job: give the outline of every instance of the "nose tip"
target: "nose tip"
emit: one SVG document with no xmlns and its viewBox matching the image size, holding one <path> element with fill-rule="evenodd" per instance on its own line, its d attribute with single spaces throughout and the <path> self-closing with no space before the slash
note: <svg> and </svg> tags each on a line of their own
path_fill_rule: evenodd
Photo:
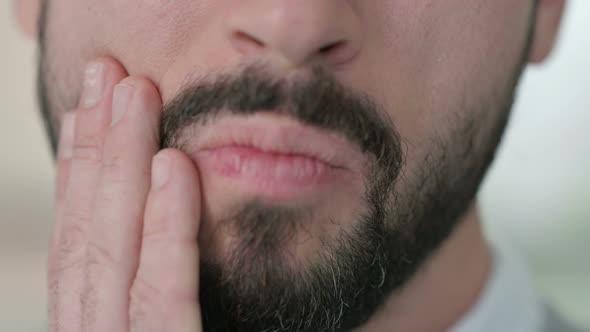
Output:
<svg viewBox="0 0 590 332">
<path fill-rule="evenodd" d="M 242 5 L 234 9 L 229 17 L 230 38 L 233 48 L 245 57 L 266 57 L 272 60 L 286 62 L 291 66 L 300 66 L 309 62 L 318 61 L 328 64 L 342 64 L 353 58 L 360 49 L 357 19 L 351 7 L 344 1 L 322 0 L 304 0 L 300 1 L 280 0 L 263 0 L 248 2 L 248 6 Z"/>
</svg>

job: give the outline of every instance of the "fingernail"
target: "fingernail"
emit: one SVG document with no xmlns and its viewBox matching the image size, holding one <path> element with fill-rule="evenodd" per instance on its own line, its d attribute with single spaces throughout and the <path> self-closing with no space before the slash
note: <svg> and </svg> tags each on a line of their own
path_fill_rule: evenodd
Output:
<svg viewBox="0 0 590 332">
<path fill-rule="evenodd" d="M 60 131 L 60 136 L 59 147 L 58 158 L 64 160 L 71 159 L 73 152 L 73 147 L 75 122 L 76 114 L 73 112 L 68 112 L 63 115 L 62 124 Z"/>
<path fill-rule="evenodd" d="M 97 105 L 100 101 L 102 99 L 104 87 L 104 74 L 105 64 L 98 62 L 92 62 L 85 68 L 83 87 L 84 90 L 82 94 L 82 106 L 85 108 L 91 108 Z"/>
<path fill-rule="evenodd" d="M 160 153 L 156 155 L 153 159 L 152 164 L 152 189 L 156 190 L 160 188 L 165 185 L 168 180 L 170 173 L 170 158 Z"/>
<path fill-rule="evenodd" d="M 115 86 L 113 96 L 112 113 L 112 117 L 111 126 L 115 126 L 124 116 L 129 106 L 134 90 L 133 86 L 122 83 Z"/>
</svg>

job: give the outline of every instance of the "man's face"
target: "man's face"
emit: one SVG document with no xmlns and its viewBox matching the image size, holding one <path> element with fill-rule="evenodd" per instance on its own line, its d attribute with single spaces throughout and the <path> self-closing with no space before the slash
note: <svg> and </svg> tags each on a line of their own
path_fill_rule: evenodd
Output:
<svg viewBox="0 0 590 332">
<path fill-rule="evenodd" d="M 390 294 L 405 283 L 449 234 L 464 211 L 469 206 L 501 136 L 526 54 L 534 7 L 533 1 L 489 0 L 255 1 L 209 0 L 155 1 L 151 0 L 66 0 L 46 2 L 41 73 L 45 108 L 56 124 L 64 111 L 74 109 L 79 97 L 84 64 L 98 56 L 109 55 L 120 61 L 130 74 L 148 77 L 158 86 L 164 103 L 161 145 L 179 148 L 191 156 L 200 172 L 204 209 L 200 235 L 202 271 L 201 303 L 205 325 L 211 331 L 255 331 L 284 326 L 286 331 L 348 330 L 365 322 Z"/>
</svg>

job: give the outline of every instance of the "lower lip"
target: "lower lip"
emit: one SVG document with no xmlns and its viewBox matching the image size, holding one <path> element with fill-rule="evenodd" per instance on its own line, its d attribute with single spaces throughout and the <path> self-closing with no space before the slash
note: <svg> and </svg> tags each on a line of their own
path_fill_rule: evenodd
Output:
<svg viewBox="0 0 590 332">
<path fill-rule="evenodd" d="M 232 180 L 237 190 L 242 189 L 252 193 L 279 199 L 284 198 L 294 198 L 320 191 L 323 186 L 337 181 L 338 174 L 344 170 L 330 166 L 326 163 L 304 155 L 293 155 L 261 151 L 255 148 L 239 146 L 232 146 L 199 151 L 197 159 L 201 173 L 205 176 L 216 175 Z"/>
</svg>

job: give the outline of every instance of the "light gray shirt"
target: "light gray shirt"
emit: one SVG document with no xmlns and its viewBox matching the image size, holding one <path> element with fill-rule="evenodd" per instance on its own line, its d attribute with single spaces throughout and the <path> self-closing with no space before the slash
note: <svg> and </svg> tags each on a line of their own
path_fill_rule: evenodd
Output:
<svg viewBox="0 0 590 332">
<path fill-rule="evenodd" d="M 488 283 L 479 300 L 467 315 L 448 332 L 583 332 L 570 326 L 560 319 L 556 313 L 545 304 L 533 286 L 532 278 L 525 264 L 516 254 L 505 247 L 497 246 L 494 255 L 494 267 Z"/>
</svg>

